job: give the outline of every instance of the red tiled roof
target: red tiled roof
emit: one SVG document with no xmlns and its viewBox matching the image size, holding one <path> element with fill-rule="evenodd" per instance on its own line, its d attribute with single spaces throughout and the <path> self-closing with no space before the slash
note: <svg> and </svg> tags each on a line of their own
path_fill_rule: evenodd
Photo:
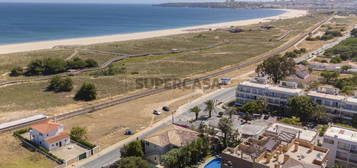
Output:
<svg viewBox="0 0 357 168">
<path fill-rule="evenodd" d="M 46 134 L 59 129 L 60 126 L 62 126 L 62 124 L 57 123 L 52 120 L 47 120 L 49 121 L 42 122 L 31 126 L 31 128 L 36 130 L 41 133 Z"/>
<path fill-rule="evenodd" d="M 63 132 L 60 133 L 56 136 L 48 138 L 46 140 L 47 143 L 50 144 L 57 142 L 61 140 L 69 138 L 69 135 L 67 133 Z"/>
</svg>

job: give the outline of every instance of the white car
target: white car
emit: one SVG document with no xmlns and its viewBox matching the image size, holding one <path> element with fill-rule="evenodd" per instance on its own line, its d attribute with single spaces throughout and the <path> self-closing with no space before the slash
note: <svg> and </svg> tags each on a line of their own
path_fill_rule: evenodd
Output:
<svg viewBox="0 0 357 168">
<path fill-rule="evenodd" d="M 157 115 L 161 115 L 161 112 L 159 110 L 155 110 L 154 109 L 153 114 Z"/>
</svg>

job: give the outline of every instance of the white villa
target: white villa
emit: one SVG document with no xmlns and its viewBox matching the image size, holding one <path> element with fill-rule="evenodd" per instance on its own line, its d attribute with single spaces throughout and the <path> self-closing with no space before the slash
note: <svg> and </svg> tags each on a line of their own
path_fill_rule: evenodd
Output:
<svg viewBox="0 0 357 168">
<path fill-rule="evenodd" d="M 35 143 L 49 150 L 52 150 L 66 145 L 70 143 L 70 137 L 67 133 L 63 132 L 64 130 L 64 126 L 52 120 L 47 120 L 49 121 L 42 122 L 31 126 L 30 135 L 31 140 Z"/>
</svg>

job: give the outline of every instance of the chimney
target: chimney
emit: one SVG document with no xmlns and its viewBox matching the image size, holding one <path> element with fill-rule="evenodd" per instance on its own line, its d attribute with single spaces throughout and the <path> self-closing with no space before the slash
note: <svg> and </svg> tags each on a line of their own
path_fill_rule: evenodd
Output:
<svg viewBox="0 0 357 168">
<path fill-rule="evenodd" d="M 284 159 L 283 163 L 285 163 L 289 160 L 290 156 L 286 154 L 284 155 Z"/>
<path fill-rule="evenodd" d="M 272 158 L 272 154 L 268 153 L 270 154 L 267 154 L 267 163 L 271 163 L 270 162 Z"/>
<path fill-rule="evenodd" d="M 274 168 L 280 168 L 280 166 L 277 162 L 274 166 Z"/>
<path fill-rule="evenodd" d="M 314 145 L 312 144 L 310 144 L 309 154 L 310 153 L 314 150 Z"/>
<path fill-rule="evenodd" d="M 294 145 L 294 150 L 295 152 L 298 151 L 299 146 L 299 142 L 295 142 Z"/>
</svg>

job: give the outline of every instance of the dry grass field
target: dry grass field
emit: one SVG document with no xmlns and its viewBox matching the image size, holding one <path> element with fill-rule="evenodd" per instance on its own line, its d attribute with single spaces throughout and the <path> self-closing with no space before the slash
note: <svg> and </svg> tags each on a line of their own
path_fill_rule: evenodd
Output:
<svg viewBox="0 0 357 168">
<path fill-rule="evenodd" d="M 47 86 L 47 82 L 39 82 L 11 85 L 13 86 L 0 87 L 0 95 L 7 95 L 0 98 L 0 110 L 3 114 L 5 112 L 15 113 L 31 111 L 51 112 L 53 108 L 57 108 L 79 103 L 73 101 L 73 96 L 80 86 L 85 81 L 92 82 L 97 86 L 99 99 L 127 94 L 129 92 L 136 90 L 135 80 L 139 78 L 183 78 L 216 70 L 224 67 L 241 63 L 247 59 L 252 58 L 270 50 L 282 44 L 307 28 L 321 21 L 325 16 L 317 15 L 313 17 L 309 16 L 291 19 L 274 21 L 268 24 L 275 26 L 270 30 L 265 30 L 261 29 L 261 24 L 242 27 L 247 31 L 240 33 L 231 33 L 226 30 L 220 30 L 208 32 L 196 33 L 125 42 L 111 43 L 86 46 L 86 48 L 110 52 L 118 52 L 128 54 L 156 51 L 167 51 L 173 48 L 186 49 L 205 46 L 226 40 L 232 41 L 231 43 L 211 49 L 174 54 L 162 55 L 156 55 L 141 57 L 131 58 L 114 64 L 114 67 L 126 67 L 126 73 L 112 76 L 91 76 L 89 73 L 78 76 L 72 77 L 75 87 L 73 91 L 69 93 L 61 93 L 57 94 L 44 91 Z M 56 52 L 53 50 L 44 50 L 44 51 L 16 54 L 11 55 L 14 59 L 5 66 L 0 65 L 0 72 L 10 68 L 9 64 L 26 66 L 26 62 L 30 62 L 30 56 L 37 52 L 50 57 L 55 57 L 66 58 L 74 51 L 68 50 L 58 50 L 61 52 Z M 78 56 L 82 58 L 92 58 L 101 63 L 115 57 L 115 55 L 109 54 L 100 54 L 81 50 Z M 292 30 L 287 37 L 279 41 L 276 39 L 290 30 Z M 0 62 L 6 58 L 10 55 L 0 55 Z M 21 60 L 24 58 L 28 60 Z M 52 55 L 53 52 L 57 53 Z"/>
</svg>

